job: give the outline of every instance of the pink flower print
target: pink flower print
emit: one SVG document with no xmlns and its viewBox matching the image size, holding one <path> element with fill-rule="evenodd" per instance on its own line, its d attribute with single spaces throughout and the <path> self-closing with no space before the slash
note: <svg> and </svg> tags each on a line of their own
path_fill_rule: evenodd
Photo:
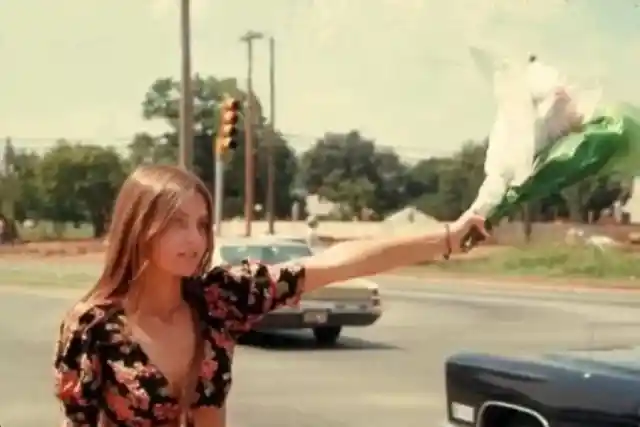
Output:
<svg viewBox="0 0 640 427">
<path fill-rule="evenodd" d="M 158 373 L 152 367 L 148 365 L 144 365 L 142 362 L 138 361 L 133 364 L 133 368 L 136 372 L 138 377 L 152 377 Z"/>
<path fill-rule="evenodd" d="M 130 388 L 135 388 L 139 386 L 139 384 L 136 375 L 137 374 L 135 369 L 126 367 L 122 361 L 112 362 L 110 360 L 109 364 L 112 368 L 117 382 L 125 385 Z"/>
<path fill-rule="evenodd" d="M 130 398 L 134 406 L 145 411 L 148 410 L 150 402 L 150 397 L 146 390 L 141 387 L 139 387 L 132 390 Z"/>
<path fill-rule="evenodd" d="M 229 335 L 218 330 L 212 329 L 211 334 L 215 346 L 224 349 L 228 352 L 232 352 L 234 348 L 235 343 Z"/>
<path fill-rule="evenodd" d="M 62 372 L 56 372 L 55 377 L 55 392 L 57 397 L 61 400 L 67 402 L 79 402 L 81 399 L 82 393 L 79 375 L 77 371 L 73 370 Z"/>
<path fill-rule="evenodd" d="M 83 354 L 80 358 L 79 362 L 80 366 L 80 372 L 82 372 L 82 382 L 89 382 L 98 377 L 100 370 L 100 363 L 97 357 L 93 356 L 88 356 L 87 354 Z"/>
<path fill-rule="evenodd" d="M 172 403 L 158 403 L 153 406 L 153 412 L 154 418 L 161 420 L 173 420 L 178 418 L 180 413 L 180 408 L 178 404 Z"/>
<path fill-rule="evenodd" d="M 135 415 L 131 407 L 128 399 L 118 394 L 116 389 L 110 389 L 105 392 L 105 403 L 109 408 L 116 416 L 119 421 L 124 421 L 132 419 Z"/>
<path fill-rule="evenodd" d="M 201 375 L 206 381 L 211 381 L 216 372 L 218 368 L 218 362 L 213 359 L 207 359 L 202 362 L 201 369 Z"/>
<path fill-rule="evenodd" d="M 220 300 L 220 290 L 218 286 L 212 285 L 214 286 L 207 287 L 204 292 L 204 295 L 206 300 L 208 304 L 214 304 Z"/>
<path fill-rule="evenodd" d="M 219 288 L 216 286 L 212 286 L 207 288 L 204 293 L 208 308 L 209 313 L 212 317 L 223 318 L 227 317 L 228 311 L 228 307 L 224 304 L 222 304 L 222 297 Z"/>
</svg>

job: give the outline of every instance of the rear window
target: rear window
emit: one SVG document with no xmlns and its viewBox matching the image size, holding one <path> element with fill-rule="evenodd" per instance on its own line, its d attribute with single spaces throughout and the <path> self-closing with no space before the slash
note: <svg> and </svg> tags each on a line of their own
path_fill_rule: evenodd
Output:
<svg viewBox="0 0 640 427">
<path fill-rule="evenodd" d="M 225 245 L 220 248 L 220 254 L 223 262 L 233 265 L 238 265 L 244 260 L 248 259 L 267 264 L 275 264 L 289 261 L 308 256 L 312 254 L 311 250 L 306 246 L 300 245 Z"/>
</svg>

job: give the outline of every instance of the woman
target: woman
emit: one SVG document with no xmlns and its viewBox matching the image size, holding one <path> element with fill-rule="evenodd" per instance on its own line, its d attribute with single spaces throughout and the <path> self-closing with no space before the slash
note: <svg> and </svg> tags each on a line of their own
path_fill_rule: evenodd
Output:
<svg viewBox="0 0 640 427">
<path fill-rule="evenodd" d="M 225 401 L 231 385 L 231 363 L 236 340 L 266 313 L 287 304 L 295 304 L 301 294 L 334 282 L 377 273 L 404 265 L 435 259 L 458 248 L 461 238 L 472 227 L 482 227 L 482 218 L 459 220 L 449 228 L 419 236 L 388 238 L 343 243 L 293 265 L 262 266 L 246 264 L 235 272 L 218 267 L 208 271 L 213 246 L 212 227 L 212 201 L 203 183 L 191 174 L 178 168 L 157 165 L 139 168 L 125 182 L 116 201 L 109 234 L 109 242 L 104 269 L 96 285 L 73 308 L 62 323 L 55 359 L 56 393 L 63 406 L 66 426 L 172 426 L 225 427 Z"/>
</svg>

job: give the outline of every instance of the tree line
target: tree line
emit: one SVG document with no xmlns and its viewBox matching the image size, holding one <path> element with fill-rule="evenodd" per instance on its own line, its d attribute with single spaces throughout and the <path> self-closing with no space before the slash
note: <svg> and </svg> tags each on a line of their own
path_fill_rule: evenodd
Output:
<svg viewBox="0 0 640 427">
<path fill-rule="evenodd" d="M 326 133 L 308 150 L 297 156 L 282 133 L 270 126 L 259 99 L 240 90 L 235 79 L 196 76 L 194 80 L 195 131 L 194 146 L 194 170 L 211 189 L 214 183 L 213 141 L 218 123 L 219 105 L 227 94 L 253 105 L 256 119 L 251 124 L 255 138 L 255 204 L 264 206 L 266 194 L 267 144 L 273 144 L 276 175 L 274 209 L 276 218 L 291 218 L 293 204 L 304 206 L 306 194 L 316 194 L 340 206 L 337 216 L 343 219 L 379 219 L 410 204 L 439 220 L 453 220 L 471 204 L 484 177 L 483 167 L 487 140 L 466 141 L 460 150 L 448 157 L 425 158 L 414 164 L 405 163 L 391 148 L 384 148 L 354 130 L 346 133 Z M 0 172 L 0 200 L 4 217 L 17 220 L 50 221 L 55 224 L 90 223 L 97 237 L 105 232 L 111 208 L 119 187 L 129 172 L 139 165 L 147 163 L 176 164 L 178 154 L 179 82 L 171 78 L 159 78 L 151 85 L 142 102 L 142 114 L 145 119 L 163 121 L 170 130 L 158 135 L 139 133 L 133 137 L 124 155 L 109 147 L 61 139 L 49 150 L 43 153 L 25 151 L 6 142 Z M 550 220 L 561 216 L 581 222 L 596 217 L 615 202 L 630 197 L 629 179 L 621 177 L 607 177 L 582 183 L 560 194 L 554 194 L 527 208 L 531 217 L 538 220 Z M 224 214 L 226 218 L 243 216 L 244 168 L 244 125 L 241 121 L 238 148 L 225 168 Z"/>
</svg>

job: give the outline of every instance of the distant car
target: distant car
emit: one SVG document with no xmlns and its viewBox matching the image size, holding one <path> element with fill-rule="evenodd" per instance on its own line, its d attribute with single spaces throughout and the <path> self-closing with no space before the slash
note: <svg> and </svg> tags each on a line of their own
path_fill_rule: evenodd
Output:
<svg viewBox="0 0 640 427">
<path fill-rule="evenodd" d="M 263 239 L 274 239 L 286 241 L 290 241 L 303 244 L 307 244 L 307 240 L 305 237 L 301 237 L 296 235 L 288 235 L 278 234 L 272 235 L 268 234 L 264 234 L 264 235 L 260 237 Z"/>
<path fill-rule="evenodd" d="M 512 358 L 481 354 L 457 354 L 447 359 L 445 371 L 447 412 L 447 426 L 510 427 L 638 427 L 640 423 L 640 347 L 633 348 L 581 351 L 571 351 L 531 358 Z"/>
<path fill-rule="evenodd" d="M 255 330 L 292 329 L 311 329 L 318 343 L 324 345 L 331 345 L 337 343 L 343 327 L 362 327 L 374 324 L 383 315 L 378 285 L 368 280 L 356 279 L 332 284 L 328 286 L 305 294 L 298 305 L 294 307 L 284 307 L 265 316 Z M 217 240 L 213 258 L 214 265 L 224 264 L 234 266 L 238 265 L 245 259 L 255 260 L 268 265 L 291 261 L 312 255 L 312 250 L 306 243 L 286 238 L 263 236 L 255 238 L 238 238 Z"/>
</svg>

